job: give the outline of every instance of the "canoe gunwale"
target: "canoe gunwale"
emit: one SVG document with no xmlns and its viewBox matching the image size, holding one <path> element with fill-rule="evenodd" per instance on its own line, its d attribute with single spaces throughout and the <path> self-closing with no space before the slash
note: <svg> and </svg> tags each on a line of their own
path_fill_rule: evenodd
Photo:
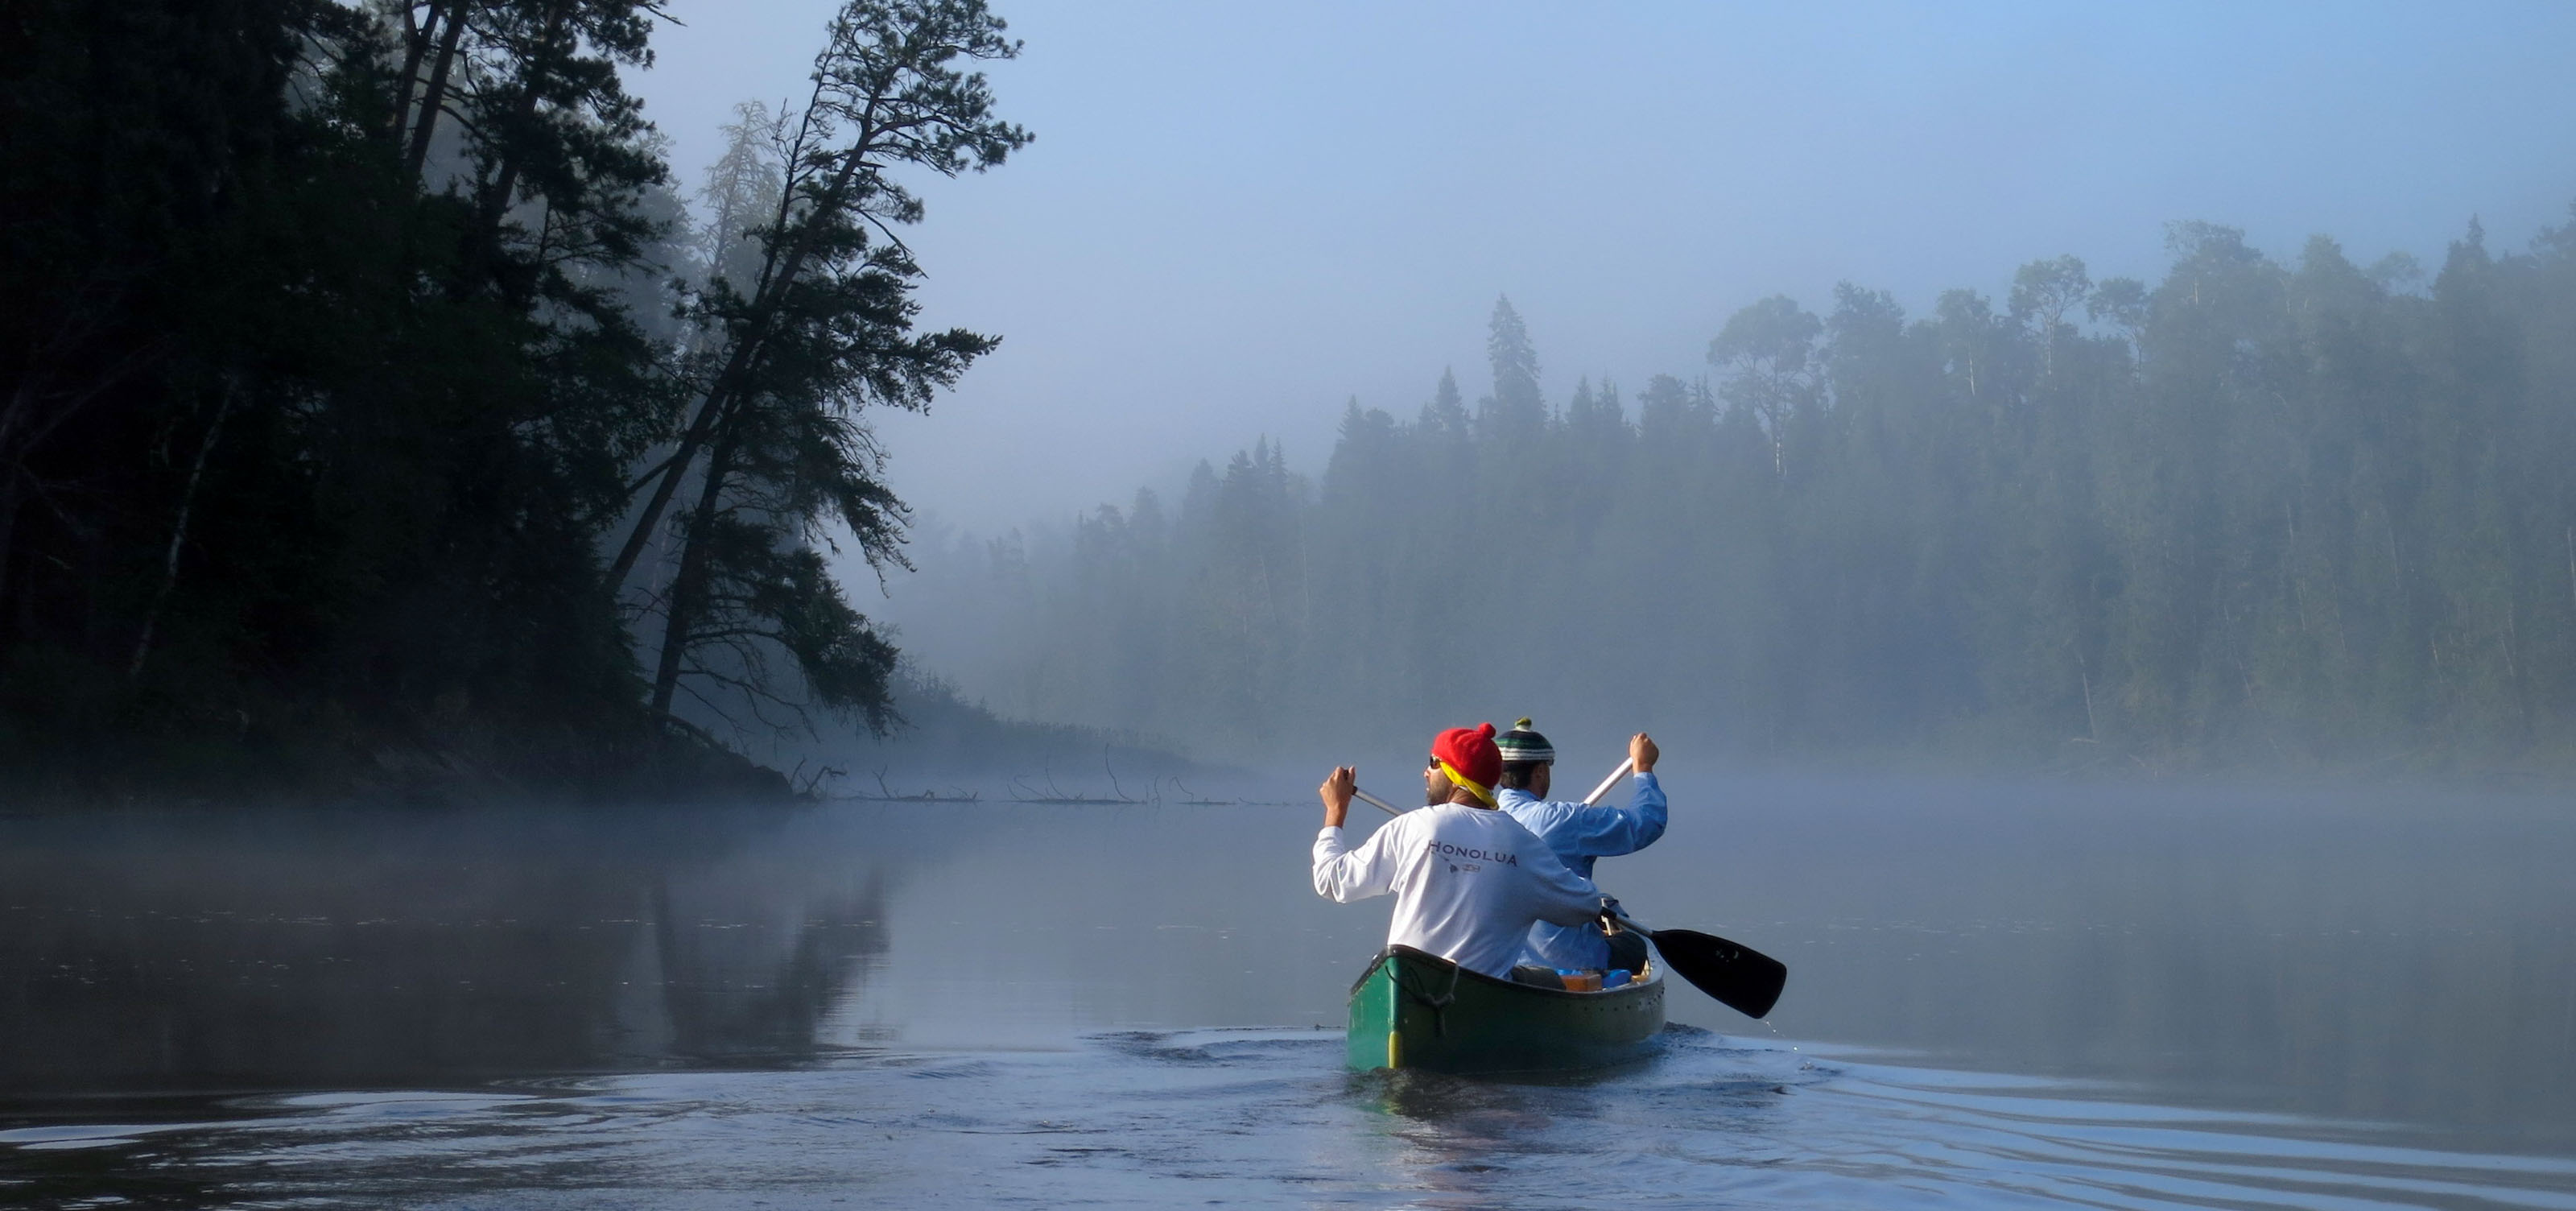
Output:
<svg viewBox="0 0 2576 1211">
<path fill-rule="evenodd" d="M 1348 995 L 1356 995 L 1389 959 L 1408 958 L 1449 968 L 1454 976 L 1451 991 L 1454 996 L 1456 982 L 1476 982 L 1506 988 L 1517 994 L 1524 993 L 1573 1001 L 1590 1001 L 1606 998 L 1617 999 L 1620 994 L 1643 990 L 1661 982 L 1662 974 L 1659 966 L 1646 978 L 1633 980 L 1616 988 L 1588 991 L 1579 991 L 1535 985 L 1491 976 L 1465 968 L 1439 955 L 1401 944 L 1389 944 L 1377 954 L 1350 987 Z"/>
</svg>

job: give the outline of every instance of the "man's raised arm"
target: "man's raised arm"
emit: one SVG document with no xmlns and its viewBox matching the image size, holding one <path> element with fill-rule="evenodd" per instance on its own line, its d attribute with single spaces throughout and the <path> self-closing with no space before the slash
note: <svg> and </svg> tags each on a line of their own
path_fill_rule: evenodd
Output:
<svg viewBox="0 0 2576 1211">
<path fill-rule="evenodd" d="M 1614 839 L 1625 846 L 1624 852 L 1635 852 L 1657 841 L 1666 829 L 1668 818 L 1667 800 L 1653 771 L 1660 758 L 1659 748 L 1648 734 L 1641 732 L 1632 736 L 1629 747 L 1633 787 L 1630 807 L 1620 814 L 1623 829 Z"/>
<path fill-rule="evenodd" d="M 1652 770 L 1660 754 L 1650 737 L 1640 732 L 1632 737 L 1628 751 L 1635 770 L 1631 801 L 1626 808 L 1606 804 L 1577 807 L 1549 827 L 1548 839 L 1563 852 L 1609 857 L 1631 854 L 1652 844 L 1666 831 L 1668 816 L 1667 801 Z"/>
<path fill-rule="evenodd" d="M 1355 768 L 1338 766 L 1318 789 L 1324 808 L 1324 824 L 1312 848 L 1313 884 L 1318 894 L 1343 904 L 1391 892 L 1397 865 L 1390 853 L 1390 836 L 1399 831 L 1392 823 L 1381 828 L 1356 850 L 1345 849 L 1342 830 L 1356 786 Z"/>
</svg>

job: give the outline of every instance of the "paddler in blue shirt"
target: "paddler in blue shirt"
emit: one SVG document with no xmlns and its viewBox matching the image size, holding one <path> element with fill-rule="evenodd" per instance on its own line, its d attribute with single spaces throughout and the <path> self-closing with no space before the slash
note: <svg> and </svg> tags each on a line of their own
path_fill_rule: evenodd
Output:
<svg viewBox="0 0 2576 1211">
<path fill-rule="evenodd" d="M 1541 839 L 1569 869 L 1589 880 L 1597 858 L 1630 854 L 1659 839 L 1667 825 L 1667 800 L 1652 770 L 1661 754 L 1645 732 L 1632 736 L 1628 751 L 1634 769 L 1632 798 L 1628 808 L 1548 800 L 1555 752 L 1546 737 L 1532 729 L 1532 721 L 1525 717 L 1494 739 L 1502 761 L 1497 783 L 1497 807 Z M 1646 955 L 1645 941 L 1626 931 L 1606 937 L 1597 925 L 1563 926 L 1540 921 L 1531 928 L 1523 961 L 1565 970 L 1642 970 Z"/>
</svg>

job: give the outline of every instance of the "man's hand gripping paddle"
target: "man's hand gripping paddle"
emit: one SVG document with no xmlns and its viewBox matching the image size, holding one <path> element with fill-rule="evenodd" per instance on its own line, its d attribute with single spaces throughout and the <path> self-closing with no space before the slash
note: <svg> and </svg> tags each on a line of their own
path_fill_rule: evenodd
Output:
<svg viewBox="0 0 2576 1211">
<path fill-rule="evenodd" d="M 1759 952 L 1714 935 L 1685 929 L 1651 930 L 1614 909 L 1603 915 L 1610 921 L 1649 940 L 1671 970 L 1714 999 L 1755 1019 L 1762 1018 L 1773 1008 L 1784 988 L 1787 970 L 1784 964 Z M 1597 804 L 1634 767 L 1632 759 L 1624 761 L 1582 801 L 1588 806 Z M 1369 794 L 1355 789 L 1353 796 L 1393 816 L 1402 812 Z"/>
</svg>

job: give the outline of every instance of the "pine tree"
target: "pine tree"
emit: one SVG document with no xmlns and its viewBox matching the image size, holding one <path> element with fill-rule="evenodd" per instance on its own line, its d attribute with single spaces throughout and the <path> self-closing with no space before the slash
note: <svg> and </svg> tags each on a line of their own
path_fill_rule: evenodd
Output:
<svg viewBox="0 0 2576 1211">
<path fill-rule="evenodd" d="M 847 532 L 871 567 L 898 564 L 903 507 L 879 481 L 881 453 L 857 412 L 869 403 L 919 409 L 997 342 L 961 329 L 914 335 L 911 290 L 921 274 L 908 249 L 879 229 L 920 219 L 920 203 L 886 172 L 904 163 L 951 175 L 1000 163 L 1029 136 L 994 117 L 985 78 L 954 65 L 1017 54 L 981 0 L 926 0 L 918 5 L 852 0 L 834 17 L 809 98 L 781 149 L 786 178 L 774 213 L 758 232 L 762 262 L 747 294 L 727 277 L 711 280 L 698 308 L 714 338 L 691 371 L 704 388 L 689 424 L 648 482 L 654 485 L 609 572 L 621 581 L 650 539 L 682 482 L 695 475 L 694 499 L 677 525 L 678 563 L 656 605 L 662 621 L 649 705 L 667 718 L 686 676 L 727 684 L 768 724 L 764 703 L 793 710 L 799 699 L 766 670 L 770 648 L 791 654 L 812 703 L 885 728 L 893 651 L 843 599 L 812 547 Z M 721 663 L 696 656 L 710 646 L 729 657 Z"/>
</svg>

